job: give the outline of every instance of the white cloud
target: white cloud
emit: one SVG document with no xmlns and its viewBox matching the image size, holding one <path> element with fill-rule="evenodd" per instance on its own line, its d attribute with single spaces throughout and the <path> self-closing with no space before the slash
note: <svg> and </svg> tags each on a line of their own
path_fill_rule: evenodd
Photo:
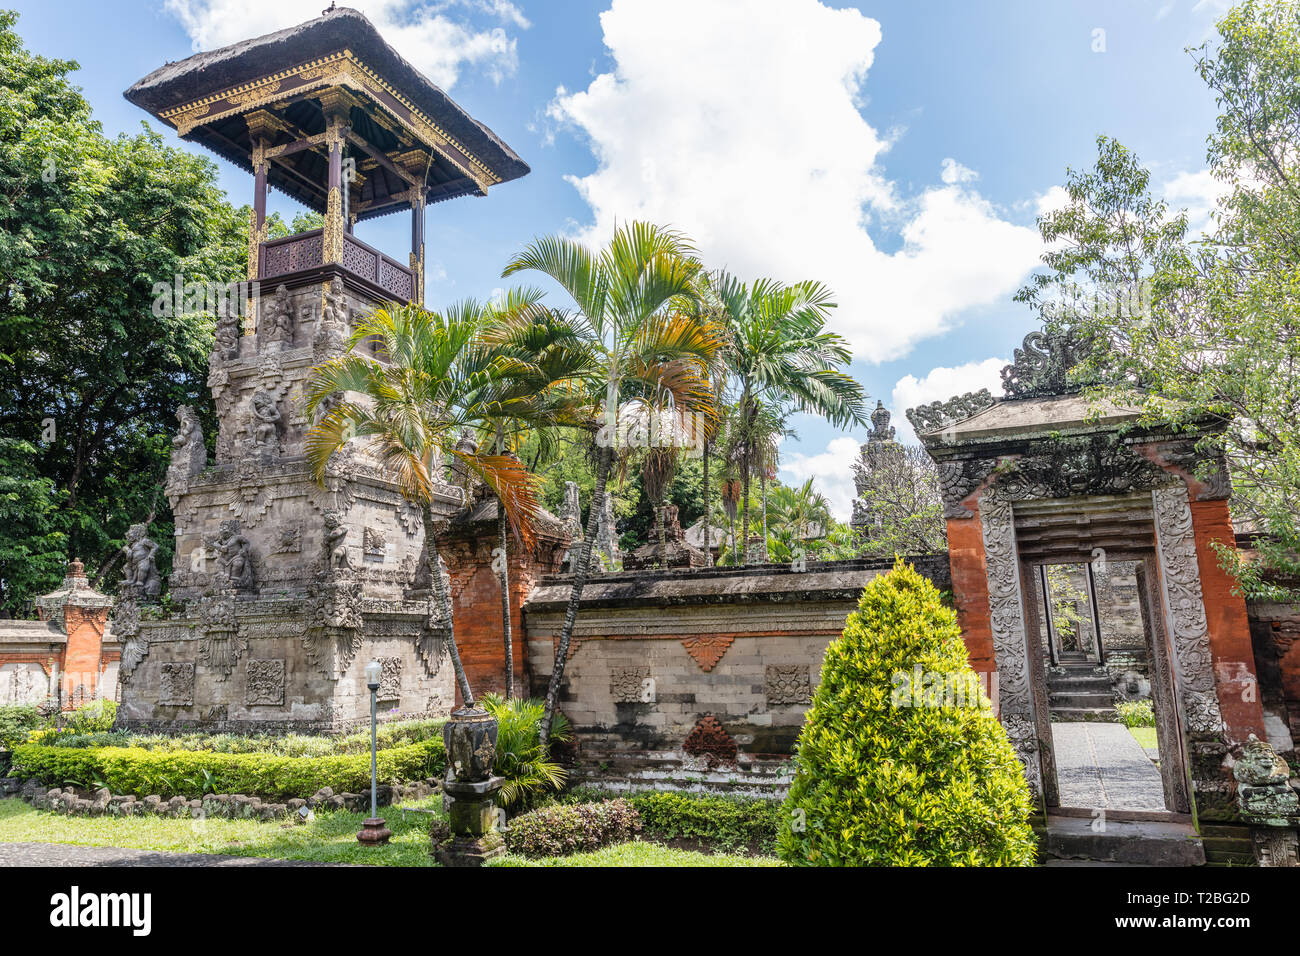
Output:
<svg viewBox="0 0 1300 956">
<path fill-rule="evenodd" d="M 439 0 L 421 3 L 408 0 L 349 0 L 348 4 L 366 15 L 389 43 L 437 85 L 450 90 L 466 65 L 482 68 L 497 81 L 513 73 L 517 67 L 516 42 L 499 23 L 523 29 L 530 25 L 519 8 L 507 0 Z M 164 8 L 178 19 L 190 37 L 195 50 L 209 50 L 291 26 L 320 16 L 323 0 L 164 0 Z M 469 19 L 496 21 L 497 25 L 471 25 Z"/>
<path fill-rule="evenodd" d="M 584 133 L 598 162 L 593 174 L 569 179 L 593 210 L 582 239 L 605 242 L 616 220 L 647 219 L 680 227 L 696 240 L 706 261 L 744 277 L 769 276 L 788 281 L 817 278 L 835 290 L 839 303 L 831 325 L 849 339 L 857 357 L 874 362 L 904 355 L 914 343 L 944 331 L 964 308 L 1005 300 L 1036 264 L 1042 248 L 1036 230 L 1013 224 L 970 186 L 974 173 L 950 159 L 942 165 L 937 182 L 914 197 L 901 197 L 877 163 L 890 144 L 858 112 L 881 26 L 855 10 L 835 10 L 815 0 L 747 0 L 743 15 L 724 0 L 616 0 L 600 19 L 615 69 L 598 75 L 584 91 L 559 90 L 547 115 Z M 901 236 L 901 249 L 883 253 L 867 234 L 868 223 Z"/>
<path fill-rule="evenodd" d="M 1205 230 L 1212 225 L 1210 215 L 1215 209 L 1219 199 L 1231 191 L 1232 185 L 1216 179 L 1208 168 L 1197 172 L 1181 172 L 1165 183 L 1162 191 L 1172 210 L 1186 209 L 1188 214 L 1189 233 L 1194 234 Z"/>
<path fill-rule="evenodd" d="M 892 423 L 897 429 L 896 439 L 905 443 L 916 442 L 916 436 L 905 416 L 906 409 L 935 401 L 945 401 L 952 397 L 987 387 L 995 396 L 1001 394 L 1001 369 L 1009 363 L 1008 359 L 992 357 L 979 362 L 973 362 L 953 367 L 936 367 L 920 379 L 912 375 L 905 376 L 894 385 L 891 398 Z"/>
<path fill-rule="evenodd" d="M 853 481 L 852 464 L 859 454 L 860 445 L 855 439 L 845 436 L 832 439 L 824 452 L 812 455 L 794 452 L 779 467 L 780 474 L 790 476 L 789 480 L 782 478 L 788 484 L 801 484 L 810 477 L 815 479 L 814 485 L 826 498 L 835 517 L 843 521 L 848 521 L 852 513 L 852 501 L 857 496 Z"/>
<path fill-rule="evenodd" d="M 944 159 L 941 165 L 941 179 L 946 184 L 952 184 L 970 182 L 978 179 L 978 173 L 949 157 Z"/>
</svg>

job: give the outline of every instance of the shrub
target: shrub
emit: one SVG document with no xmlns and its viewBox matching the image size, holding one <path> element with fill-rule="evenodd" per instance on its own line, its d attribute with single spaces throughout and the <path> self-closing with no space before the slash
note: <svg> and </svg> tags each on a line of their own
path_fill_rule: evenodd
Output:
<svg viewBox="0 0 1300 956">
<path fill-rule="evenodd" d="M 1124 701 L 1116 705 L 1115 709 L 1118 721 L 1129 728 L 1138 727 L 1155 727 L 1155 718 L 1152 701 L 1148 699 Z"/>
<path fill-rule="evenodd" d="M 224 753 L 213 751 L 149 750 L 137 747 L 69 747 L 26 744 L 14 749 L 13 774 L 37 778 L 53 787 L 71 783 L 83 786 L 106 786 L 115 794 L 200 797 L 209 792 L 236 793 L 278 798 L 308 797 L 327 785 L 337 792 L 365 792 L 370 784 L 369 754 L 340 754 L 308 758 L 261 753 Z M 437 738 L 380 751 L 377 758 L 378 782 L 388 784 L 442 775 L 446 764 L 442 740 Z"/>
<path fill-rule="evenodd" d="M 505 779 L 496 801 L 503 807 L 526 806 L 535 797 L 545 792 L 559 790 L 566 779 L 565 770 L 549 756 L 540 743 L 539 729 L 544 710 L 544 702 L 536 699 L 506 699 L 494 694 L 485 694 L 478 702 L 498 720 L 498 735 L 492 773 Z M 551 741 L 562 744 L 572 739 L 570 726 L 563 714 L 556 712 L 552 723 Z"/>
<path fill-rule="evenodd" d="M 111 731 L 116 717 L 118 703 L 110 700 L 99 699 L 86 704 L 59 719 L 61 725 L 76 734 L 88 734 L 105 733 Z"/>
<path fill-rule="evenodd" d="M 576 804 L 553 804 L 515 817 L 503 832 L 504 843 L 510 852 L 532 857 L 558 856 L 597 849 L 603 846 L 628 840 L 641 830 L 641 824 L 638 813 L 626 800 L 615 800 Z"/>
<path fill-rule="evenodd" d="M 42 718 L 35 706 L 25 705 L 0 706 L 0 749 L 12 750 L 19 745 L 26 742 L 31 731 L 36 729 L 42 724 Z"/>
<path fill-rule="evenodd" d="M 795 777 L 782 813 L 777 845 L 780 858 L 792 865 L 1031 865 L 1034 860 L 1034 840 L 1027 821 L 1031 810 L 1030 796 L 1018 759 L 1007 737 L 982 698 L 954 703 L 937 695 L 916 700 L 898 689 L 920 671 L 927 689 L 957 687 L 965 694 L 974 680 L 954 611 L 943 606 L 935 586 L 899 559 L 891 571 L 870 581 L 839 638 L 827 648 L 817 689 L 797 745 Z"/>
<path fill-rule="evenodd" d="M 628 798 L 631 805 L 639 812 L 646 833 L 662 839 L 690 839 L 721 848 L 754 846 L 769 851 L 775 842 L 781 811 L 781 803 L 774 800 L 666 792 L 646 792 Z"/>
</svg>

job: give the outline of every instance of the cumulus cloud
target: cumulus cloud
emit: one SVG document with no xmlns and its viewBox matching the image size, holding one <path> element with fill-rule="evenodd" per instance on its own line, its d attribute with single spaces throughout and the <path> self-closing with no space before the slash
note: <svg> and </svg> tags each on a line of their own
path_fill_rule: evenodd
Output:
<svg viewBox="0 0 1300 956">
<path fill-rule="evenodd" d="M 855 439 L 845 436 L 832 439 L 824 452 L 808 455 L 796 451 L 785 457 L 779 468 L 781 479 L 785 484 L 801 484 L 809 478 L 815 478 L 815 488 L 825 496 L 833 514 L 838 520 L 847 521 L 851 517 L 853 500 L 856 496 L 851 465 L 858 455 L 860 445 Z"/>
<path fill-rule="evenodd" d="M 1232 184 L 1216 179 L 1209 169 L 1205 169 L 1195 172 L 1180 172 L 1163 185 L 1163 196 L 1173 210 L 1187 209 L 1189 232 L 1193 234 L 1204 231 L 1212 225 L 1210 215 L 1216 209 L 1219 199 L 1231 192 Z"/>
<path fill-rule="evenodd" d="M 550 120 L 586 136 L 598 163 L 594 173 L 568 178 L 593 210 L 582 239 L 603 242 L 617 221 L 639 218 L 674 224 L 695 238 L 706 261 L 747 277 L 766 275 L 790 281 L 816 277 L 835 290 L 839 303 L 831 325 L 848 338 L 858 358 L 877 362 L 904 355 L 914 343 L 944 331 L 965 308 L 1003 301 L 1036 263 L 1042 248 L 1035 229 L 1014 224 L 974 189 L 975 173 L 949 157 L 935 172 L 936 180 L 917 195 L 904 196 L 879 166 L 890 142 L 859 113 L 881 26 L 854 9 L 838 10 L 815 0 L 748 0 L 739 16 L 736 5 L 722 0 L 616 0 L 600 19 L 614 67 L 577 92 L 561 88 L 548 110 Z M 888 253 L 874 244 L 867 226 L 902 240 Z"/>
<path fill-rule="evenodd" d="M 365 14 L 393 47 L 436 84 L 448 90 L 455 85 L 464 66 L 477 66 L 497 81 L 513 73 L 518 65 L 516 43 L 502 24 L 524 30 L 530 24 L 518 6 L 508 0 L 433 0 L 417 4 L 408 0 L 349 0 L 348 5 Z M 208 50 L 285 28 L 320 16 L 323 0 L 165 0 L 164 8 L 179 20 L 191 39 L 195 50 Z"/>
<path fill-rule="evenodd" d="M 987 387 L 994 396 L 1001 395 L 1001 369 L 1009 363 L 1008 359 L 992 357 L 984 360 L 951 367 L 936 367 L 919 379 L 912 375 L 905 376 L 896 383 L 892 392 L 890 405 L 893 416 L 892 422 L 897 428 L 897 440 L 907 443 L 916 442 L 916 436 L 905 416 L 906 409 L 935 401 L 945 401 L 954 396 Z"/>
</svg>

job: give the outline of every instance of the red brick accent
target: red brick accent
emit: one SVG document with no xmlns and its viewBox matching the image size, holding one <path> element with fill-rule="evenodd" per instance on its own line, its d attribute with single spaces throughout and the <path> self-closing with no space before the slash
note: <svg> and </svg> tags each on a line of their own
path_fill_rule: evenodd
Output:
<svg viewBox="0 0 1300 956">
<path fill-rule="evenodd" d="M 102 641 L 108 617 L 108 608 L 84 608 L 68 605 L 64 611 L 67 642 L 61 668 L 60 681 L 65 709 L 71 709 L 85 701 L 94 699 L 100 678 L 102 663 Z"/>
<path fill-rule="evenodd" d="M 992 639 L 987 574 L 981 526 L 977 507 L 971 508 L 975 513 L 971 518 L 949 518 L 947 522 L 948 545 L 953 593 L 959 621 L 972 668 L 978 673 L 993 673 L 996 669 Z"/>
<path fill-rule="evenodd" d="M 1246 605 L 1241 595 L 1234 592 L 1237 581 L 1219 565 L 1219 556 L 1212 544 L 1219 541 L 1233 547 L 1235 539 L 1230 520 L 1227 500 L 1190 502 L 1217 691 L 1221 710 L 1227 726 L 1226 738 L 1229 742 L 1242 743 L 1252 732 L 1264 740 L 1263 717 Z"/>
<path fill-rule="evenodd" d="M 695 636 L 681 639 L 681 643 L 703 672 L 709 672 L 716 666 L 734 641 L 734 637 L 717 635 Z"/>
<path fill-rule="evenodd" d="M 737 744 L 715 715 L 707 714 L 699 719 L 683 744 L 684 751 L 693 756 L 703 757 L 710 769 L 720 763 L 733 763 L 737 755 Z"/>
<path fill-rule="evenodd" d="M 505 689 L 505 657 L 502 621 L 500 579 L 492 567 L 492 552 L 499 545 L 495 521 L 457 527 L 439 536 L 440 552 L 447 563 L 452 585 L 452 609 L 456 640 L 467 677 L 476 696 L 489 692 L 503 693 Z M 512 637 L 516 696 L 526 694 L 529 686 L 526 645 L 521 610 L 523 602 L 542 575 L 558 571 L 568 542 L 539 535 L 532 553 L 526 553 L 517 539 L 510 539 L 508 566 L 511 590 Z"/>
</svg>

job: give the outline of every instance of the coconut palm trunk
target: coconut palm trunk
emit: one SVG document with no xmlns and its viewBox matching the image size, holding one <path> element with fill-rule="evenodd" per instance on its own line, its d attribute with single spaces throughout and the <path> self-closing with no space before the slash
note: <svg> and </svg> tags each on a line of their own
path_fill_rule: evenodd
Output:
<svg viewBox="0 0 1300 956">
<path fill-rule="evenodd" d="M 766 492 L 767 477 L 766 468 L 760 475 L 761 509 L 763 546 L 765 559 L 768 555 L 767 549 L 768 533 L 767 494 Z"/>
<path fill-rule="evenodd" d="M 656 506 L 656 522 L 659 554 L 658 561 L 660 567 L 666 567 L 666 529 L 664 513 L 666 501 L 666 497 L 660 499 Z"/>
<path fill-rule="evenodd" d="M 508 557 L 508 520 L 504 505 L 498 500 L 497 514 L 498 552 L 496 558 L 500 563 L 499 577 L 500 581 L 504 646 L 505 670 L 505 698 L 512 699 L 514 691 L 514 665 L 510 589 Z M 504 451 L 504 443 L 500 425 L 497 427 L 496 454 L 501 455 Z"/>
<path fill-rule="evenodd" d="M 552 672 L 546 693 L 544 715 L 539 727 L 539 742 L 544 751 L 547 746 L 569 650 L 584 587 L 589 576 L 593 547 L 606 495 L 606 487 L 614 453 L 612 447 L 600 447 L 598 451 L 598 458 L 594 489 L 577 567 L 574 576 L 570 598 L 565 614 Z"/>
<path fill-rule="evenodd" d="M 452 610 L 448 593 L 442 577 L 441 563 L 434 528 L 434 517 L 430 503 L 425 502 L 422 509 L 425 534 L 425 545 L 435 602 L 445 621 L 448 648 L 457 682 L 465 708 L 472 709 L 475 705 L 475 700 L 462 663 L 455 637 Z"/>
<path fill-rule="evenodd" d="M 712 559 L 710 538 L 712 512 L 709 491 L 709 443 L 707 439 L 703 442 L 702 483 L 702 491 L 704 514 L 704 528 L 703 549 L 706 557 L 712 565 Z"/>
</svg>

